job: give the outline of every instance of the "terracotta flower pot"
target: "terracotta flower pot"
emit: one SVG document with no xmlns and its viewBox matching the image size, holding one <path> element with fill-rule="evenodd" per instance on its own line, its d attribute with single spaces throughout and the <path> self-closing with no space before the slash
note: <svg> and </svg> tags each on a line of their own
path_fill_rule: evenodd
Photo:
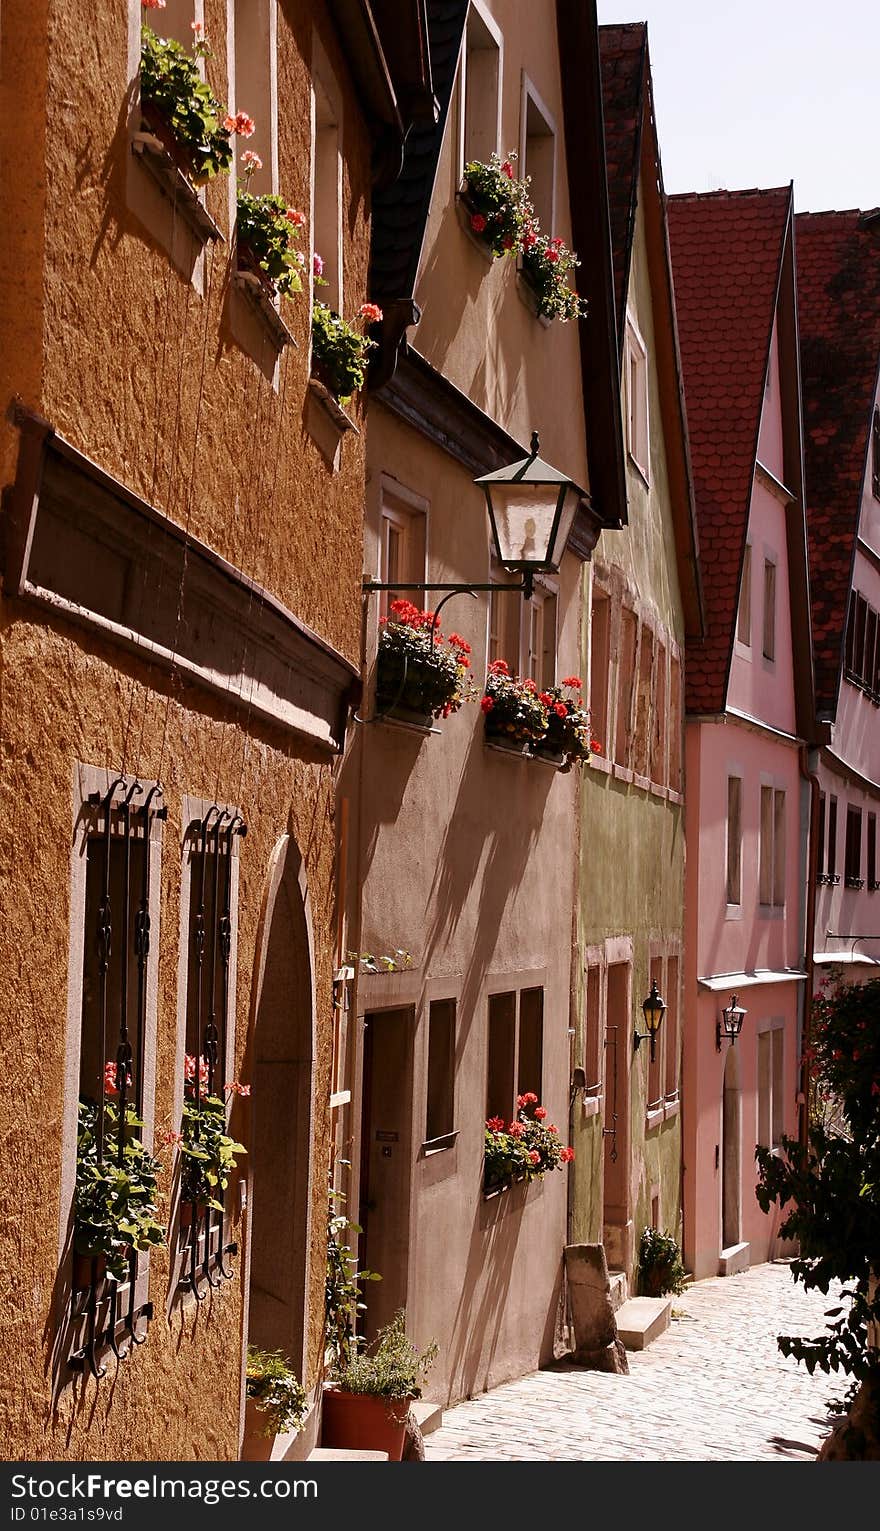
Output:
<svg viewBox="0 0 880 1531">
<path fill-rule="evenodd" d="M 389 1399 L 362 1394 L 354 1394 L 333 1387 L 324 1389 L 321 1440 L 323 1446 L 361 1450 L 386 1451 L 390 1461 L 401 1461 L 405 1442 L 406 1424 L 411 1398 Z"/>
</svg>

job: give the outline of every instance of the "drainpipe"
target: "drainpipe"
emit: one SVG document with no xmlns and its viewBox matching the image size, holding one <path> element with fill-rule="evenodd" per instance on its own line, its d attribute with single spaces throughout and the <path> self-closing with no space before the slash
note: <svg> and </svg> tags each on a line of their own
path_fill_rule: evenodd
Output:
<svg viewBox="0 0 880 1531">
<path fill-rule="evenodd" d="M 807 746 L 801 746 L 798 752 L 800 771 L 810 790 L 810 806 L 806 861 L 806 915 L 805 968 L 807 975 L 803 1005 L 800 1076 L 801 1103 L 799 1107 L 799 1142 L 805 1149 L 808 1140 L 810 1072 L 808 1054 L 812 1033 L 811 1027 L 814 981 L 814 959 L 817 856 L 818 852 L 819 778 L 810 770 Z"/>
</svg>

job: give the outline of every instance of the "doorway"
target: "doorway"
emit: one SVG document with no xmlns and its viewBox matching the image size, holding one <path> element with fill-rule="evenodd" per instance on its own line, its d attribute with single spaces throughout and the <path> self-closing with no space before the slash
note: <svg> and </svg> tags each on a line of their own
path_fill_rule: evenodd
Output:
<svg viewBox="0 0 880 1531">
<path fill-rule="evenodd" d="M 409 1248 L 412 1169 L 412 1045 L 415 1019 L 413 1007 L 368 1012 L 365 1017 L 361 1121 L 359 1222 L 361 1227 L 359 1254 L 361 1267 L 380 1274 L 382 1281 L 366 1283 L 363 1300 L 367 1303 L 363 1327 L 368 1339 L 391 1320 L 396 1311 L 407 1306 L 410 1252 Z"/>
<path fill-rule="evenodd" d="M 300 1379 L 307 1375 L 312 1172 L 311 1136 L 314 1046 L 313 940 L 305 872 L 296 842 L 286 835 L 275 848 L 270 868 L 255 975 L 255 1021 L 252 1041 L 253 1125 L 249 1167 L 251 1201 L 248 1335 L 250 1343 L 264 1350 L 281 1349 Z"/>
<path fill-rule="evenodd" d="M 742 1102 L 737 1048 L 729 1044 L 725 1064 L 723 1084 L 722 1119 L 722 1250 L 738 1245 L 742 1238 L 742 1190 L 741 1157 Z"/>
<path fill-rule="evenodd" d="M 606 1048 L 604 1110 L 603 1241 L 609 1270 L 629 1270 L 633 1253 L 630 1175 L 630 1071 L 632 1026 L 630 1021 L 631 963 L 612 963 L 607 967 Z"/>
</svg>

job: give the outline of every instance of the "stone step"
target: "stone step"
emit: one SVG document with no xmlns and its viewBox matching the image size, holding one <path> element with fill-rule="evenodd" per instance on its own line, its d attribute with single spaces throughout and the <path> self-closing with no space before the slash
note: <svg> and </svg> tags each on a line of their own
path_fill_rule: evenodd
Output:
<svg viewBox="0 0 880 1531">
<path fill-rule="evenodd" d="M 622 1271 L 610 1271 L 609 1275 L 611 1307 L 615 1313 L 621 1308 L 628 1298 L 628 1281 L 626 1273 Z"/>
<path fill-rule="evenodd" d="M 615 1314 L 619 1337 L 627 1350 L 635 1351 L 644 1349 L 669 1327 L 672 1307 L 671 1298 L 634 1297 L 625 1301 Z"/>
<path fill-rule="evenodd" d="M 360 1450 L 344 1448 L 314 1447 L 306 1460 L 318 1462 L 338 1462 L 342 1461 L 365 1462 L 373 1461 L 380 1462 L 389 1462 L 389 1456 L 387 1452 L 372 1450 Z"/>
<path fill-rule="evenodd" d="M 443 1411 L 440 1405 L 425 1399 L 417 1399 L 411 1405 L 410 1411 L 416 1420 L 423 1437 L 439 1429 L 443 1421 Z"/>
<path fill-rule="evenodd" d="M 750 1266 L 750 1243 L 742 1242 L 722 1249 L 719 1261 L 719 1275 L 728 1276 L 747 1270 Z"/>
</svg>

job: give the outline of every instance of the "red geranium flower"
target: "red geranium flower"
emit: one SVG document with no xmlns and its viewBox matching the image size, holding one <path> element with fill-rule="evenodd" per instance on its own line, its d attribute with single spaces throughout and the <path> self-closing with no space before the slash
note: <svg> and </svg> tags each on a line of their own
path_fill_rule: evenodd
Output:
<svg viewBox="0 0 880 1531">
<path fill-rule="evenodd" d="M 482 214 L 474 213 L 470 219 L 471 228 L 477 233 L 481 233 L 486 229 L 487 220 Z"/>
<path fill-rule="evenodd" d="M 535 1150 L 531 1150 L 529 1155 L 531 1164 L 536 1165 L 540 1163 L 540 1154 Z"/>
<path fill-rule="evenodd" d="M 488 713 L 494 708 L 494 701 L 492 697 L 488 696 L 484 696 L 481 702 L 481 709 L 484 713 Z"/>
<path fill-rule="evenodd" d="M 536 1106 L 534 1112 L 534 1117 L 538 1120 L 543 1120 L 547 1115 L 547 1110 L 542 1106 Z"/>
<path fill-rule="evenodd" d="M 488 1129 L 493 1132 L 500 1132 L 504 1131 L 505 1125 L 504 1117 L 495 1116 L 487 1120 L 486 1124 Z"/>
<path fill-rule="evenodd" d="M 568 710 L 565 704 L 561 702 L 556 702 L 553 707 L 553 710 L 556 715 L 562 718 L 568 717 Z"/>
<path fill-rule="evenodd" d="M 562 680 L 561 685 L 570 687 L 581 690 L 582 682 L 580 678 L 576 676 L 571 676 Z"/>
<path fill-rule="evenodd" d="M 509 1131 L 510 1135 L 516 1138 L 522 1137 L 524 1130 L 523 1125 L 517 1121 L 510 1122 Z"/>
</svg>

